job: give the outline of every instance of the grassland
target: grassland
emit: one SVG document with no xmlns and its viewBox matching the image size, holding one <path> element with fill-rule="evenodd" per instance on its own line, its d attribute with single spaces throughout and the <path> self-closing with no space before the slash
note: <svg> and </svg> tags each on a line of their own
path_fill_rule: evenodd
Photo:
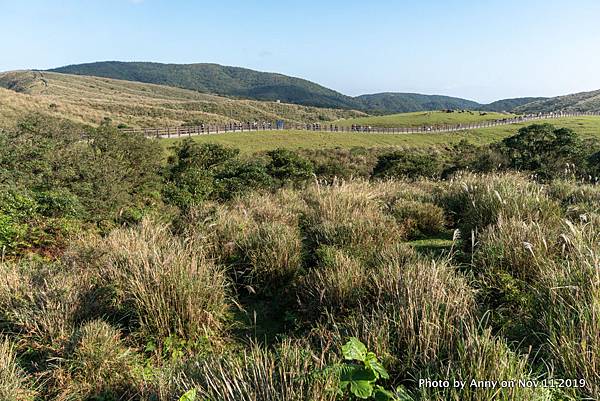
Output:
<svg viewBox="0 0 600 401">
<path fill-rule="evenodd" d="M 356 111 L 318 108 L 271 102 L 231 99 L 168 86 L 140 83 L 103 78 L 79 76 L 46 72 L 22 71 L 0 74 L 0 127 L 7 127 L 27 113 L 36 112 L 88 125 L 98 125 L 107 117 L 115 124 L 123 124 L 132 127 L 180 126 L 186 124 L 244 122 L 249 121 L 273 121 L 280 119 L 290 122 L 302 123 L 310 121 L 327 121 L 366 115 Z"/>
<path fill-rule="evenodd" d="M 196 141 L 202 143 L 215 143 L 238 148 L 243 152 L 250 153 L 278 148 L 299 149 L 343 148 L 362 147 L 368 148 L 401 146 L 406 147 L 424 147 L 456 143 L 464 139 L 473 144 L 480 145 L 492 143 L 513 134 L 520 128 L 529 124 L 525 123 L 450 133 L 422 134 L 392 134 L 340 133 L 297 131 L 275 131 L 243 133 L 232 133 L 192 137 Z M 600 137 L 600 117 L 570 117 L 557 119 L 546 120 L 558 127 L 571 128 L 584 138 Z M 169 139 L 162 142 L 165 146 L 170 146 L 179 139 Z"/>
<path fill-rule="evenodd" d="M 455 111 L 451 112 L 437 111 L 430 111 L 426 112 L 403 113 L 380 116 L 369 116 L 335 121 L 335 124 L 342 126 L 349 126 L 353 125 L 379 127 L 414 127 L 431 126 L 452 125 L 474 123 L 502 119 L 514 116 L 511 114 L 490 112 L 468 111 Z"/>
</svg>

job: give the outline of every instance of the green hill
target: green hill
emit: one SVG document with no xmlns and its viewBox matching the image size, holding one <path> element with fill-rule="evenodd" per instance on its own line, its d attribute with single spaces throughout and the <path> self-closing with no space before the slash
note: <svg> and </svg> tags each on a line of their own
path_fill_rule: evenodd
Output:
<svg viewBox="0 0 600 401">
<path fill-rule="evenodd" d="M 475 110 L 481 107 L 480 103 L 464 99 L 445 96 L 433 95 L 426 95 L 411 93 L 380 93 L 378 94 L 363 95 L 356 98 L 363 106 L 363 110 L 374 112 L 399 113 L 448 109 L 464 109 Z"/>
<path fill-rule="evenodd" d="M 513 108 L 538 99 L 513 99 L 496 102 L 490 105 L 485 105 L 469 100 L 454 97 L 408 93 L 381 93 L 350 97 L 307 80 L 274 73 L 261 72 L 243 68 L 224 66 L 213 64 L 166 64 L 143 62 L 125 62 L 109 61 L 67 66 L 49 70 L 61 73 L 101 77 L 171 86 L 180 88 L 238 98 L 283 102 L 309 106 L 359 110 L 374 114 L 387 114 L 450 109 L 456 110 L 461 109 L 493 111 L 512 111 Z"/>
<path fill-rule="evenodd" d="M 541 100 L 518 107 L 516 110 L 520 113 L 559 112 L 557 111 L 576 112 L 600 112 L 600 90 L 595 90 L 597 91 L 584 92 Z"/>
<path fill-rule="evenodd" d="M 352 98 L 309 81 L 280 74 L 261 72 L 243 68 L 223 66 L 215 64 L 166 64 L 142 62 L 122 62 L 110 61 L 68 66 L 50 70 L 55 72 L 80 75 L 86 75 L 165 85 L 228 96 L 260 100 L 279 101 L 319 107 L 330 107 L 352 109 L 360 108 L 359 104 Z"/>
</svg>

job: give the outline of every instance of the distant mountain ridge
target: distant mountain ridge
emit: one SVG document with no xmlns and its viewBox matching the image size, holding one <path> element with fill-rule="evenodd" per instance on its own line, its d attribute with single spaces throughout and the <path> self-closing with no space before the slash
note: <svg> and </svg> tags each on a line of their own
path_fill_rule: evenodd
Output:
<svg viewBox="0 0 600 401">
<path fill-rule="evenodd" d="M 509 111 L 532 101 L 544 98 L 531 98 L 503 100 L 486 105 L 469 100 L 447 96 L 406 93 L 381 93 L 351 97 L 307 80 L 275 73 L 263 72 L 237 67 L 222 66 L 217 64 L 166 64 L 146 62 L 129 62 L 107 61 L 67 66 L 48 70 L 59 73 L 100 77 L 164 85 L 225 96 L 257 100 L 275 101 L 279 100 L 283 102 L 309 106 L 358 110 L 376 114 L 386 114 L 447 109 L 466 109 L 488 111 Z"/>
</svg>

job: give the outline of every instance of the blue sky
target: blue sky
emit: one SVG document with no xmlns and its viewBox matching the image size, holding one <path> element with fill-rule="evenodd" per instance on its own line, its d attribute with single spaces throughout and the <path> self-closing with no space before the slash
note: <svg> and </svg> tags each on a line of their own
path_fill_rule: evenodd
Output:
<svg viewBox="0 0 600 401">
<path fill-rule="evenodd" d="M 33 68 L 42 69 L 70 64 L 106 60 L 170 62 L 175 63 L 212 62 L 286 74 L 308 79 L 350 95 L 388 91 L 453 95 L 486 102 L 502 98 L 526 96 L 549 96 L 600 89 L 600 2 L 596 0 L 557 1 L 553 0 L 494 0 L 346 1 L 228 0 L 211 1 L 153 0 L 0 0 L 0 71 Z"/>
</svg>

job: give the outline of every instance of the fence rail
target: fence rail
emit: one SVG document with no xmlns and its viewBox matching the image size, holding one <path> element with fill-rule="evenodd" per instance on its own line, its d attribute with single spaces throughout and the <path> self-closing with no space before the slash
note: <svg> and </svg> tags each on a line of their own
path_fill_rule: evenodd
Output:
<svg viewBox="0 0 600 401">
<path fill-rule="evenodd" d="M 298 130 L 322 132 L 374 133 L 393 134 L 438 133 L 454 132 L 522 123 L 531 121 L 553 119 L 567 117 L 600 116 L 600 112 L 575 112 L 573 113 L 547 113 L 514 117 L 503 119 L 471 123 L 449 125 L 449 124 L 429 126 L 411 127 L 377 127 L 357 125 L 347 126 L 341 126 L 333 124 L 323 124 L 319 123 L 307 124 L 288 124 L 283 128 L 274 123 L 261 123 L 251 122 L 242 124 L 238 123 L 223 124 L 219 125 L 209 124 L 187 127 L 168 127 L 133 129 L 123 128 L 122 132 L 129 133 L 142 134 L 147 137 L 162 139 L 171 138 L 179 138 L 189 136 L 221 134 L 239 132 L 246 132 L 288 130 Z"/>
</svg>

